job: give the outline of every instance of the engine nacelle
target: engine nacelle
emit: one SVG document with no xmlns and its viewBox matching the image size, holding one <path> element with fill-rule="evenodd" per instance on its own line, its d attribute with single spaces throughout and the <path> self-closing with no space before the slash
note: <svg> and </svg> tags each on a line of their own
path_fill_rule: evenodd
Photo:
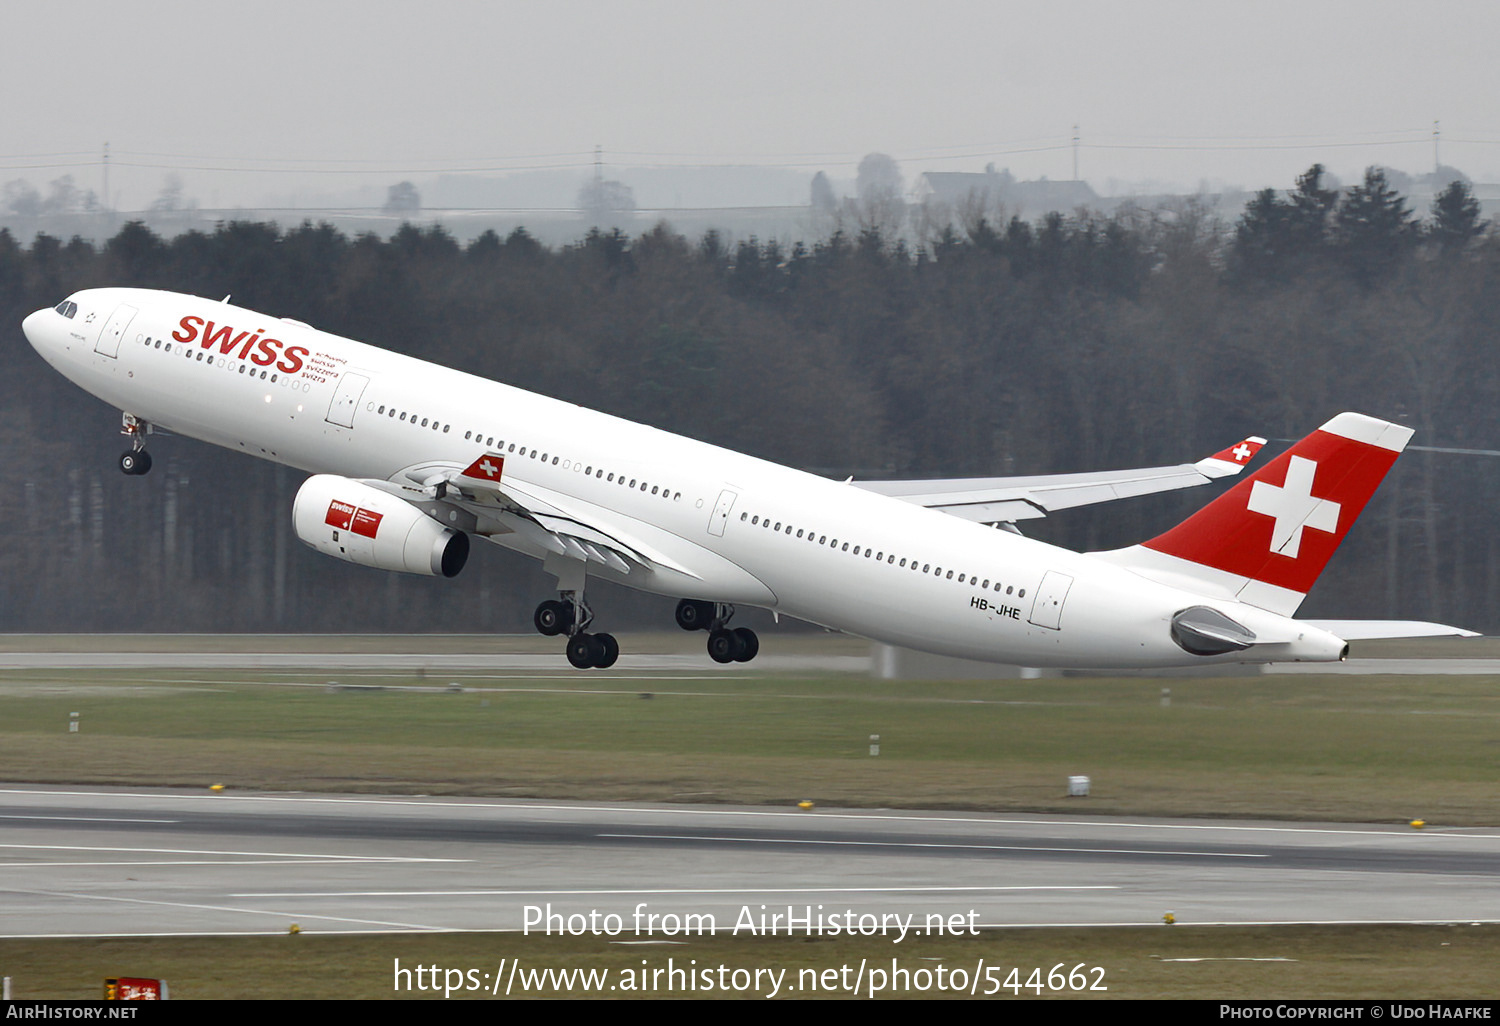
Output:
<svg viewBox="0 0 1500 1026">
<path fill-rule="evenodd" d="M 468 534 L 448 528 L 397 496 L 356 481 L 332 475 L 316 475 L 305 482 L 296 495 L 293 512 L 294 530 L 301 540 L 318 551 L 352 563 L 387 570 L 452 578 L 465 566 L 470 547 Z"/>
</svg>

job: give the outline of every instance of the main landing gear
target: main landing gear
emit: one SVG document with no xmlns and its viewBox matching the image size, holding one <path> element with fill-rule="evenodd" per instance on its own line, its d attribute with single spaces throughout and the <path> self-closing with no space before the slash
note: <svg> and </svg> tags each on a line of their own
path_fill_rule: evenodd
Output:
<svg viewBox="0 0 1500 1026">
<path fill-rule="evenodd" d="M 748 628 L 729 629 L 726 625 L 735 612 L 731 604 L 685 599 L 677 605 L 676 619 L 679 626 L 685 630 L 705 630 L 709 632 L 707 647 L 710 658 L 719 663 L 748 662 L 758 654 L 759 644 L 757 634 Z"/>
<path fill-rule="evenodd" d="M 545 636 L 568 635 L 566 653 L 570 664 L 579 669 L 594 668 L 607 668 L 615 664 L 619 654 L 619 647 L 615 638 L 608 633 L 588 634 L 586 630 L 594 616 L 579 591 L 563 591 L 561 600 L 547 600 L 538 605 L 534 614 L 534 627 Z"/>
<path fill-rule="evenodd" d="M 125 412 L 122 416 L 122 433 L 131 439 L 132 448 L 119 457 L 118 464 L 122 472 L 129 476 L 140 476 L 148 473 L 152 465 L 152 458 L 145 448 L 145 437 L 150 431 L 150 426 L 147 422 Z"/>
</svg>

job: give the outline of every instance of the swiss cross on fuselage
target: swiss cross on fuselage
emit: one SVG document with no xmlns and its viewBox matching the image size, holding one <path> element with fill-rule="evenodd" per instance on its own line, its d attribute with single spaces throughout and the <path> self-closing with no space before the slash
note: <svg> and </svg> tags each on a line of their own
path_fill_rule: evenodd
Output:
<svg viewBox="0 0 1500 1026">
<path fill-rule="evenodd" d="M 503 473 L 504 458 L 497 455 L 485 454 L 474 461 L 468 468 L 463 471 L 463 476 L 494 481 L 498 481 Z"/>
<path fill-rule="evenodd" d="M 1289 461 L 1284 484 L 1278 487 L 1265 481 L 1255 481 L 1247 505 L 1248 511 L 1275 518 L 1269 551 L 1296 559 L 1298 555 L 1303 529 L 1308 528 L 1333 533 L 1337 531 L 1341 507 L 1339 503 L 1312 496 L 1312 488 L 1317 468 L 1316 461 L 1293 455 Z"/>
</svg>

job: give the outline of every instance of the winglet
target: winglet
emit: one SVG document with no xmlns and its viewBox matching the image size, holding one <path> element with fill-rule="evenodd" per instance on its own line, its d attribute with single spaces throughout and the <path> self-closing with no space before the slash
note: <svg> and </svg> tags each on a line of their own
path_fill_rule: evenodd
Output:
<svg viewBox="0 0 1500 1026">
<path fill-rule="evenodd" d="M 1238 443 L 1197 462 L 1194 466 L 1207 477 L 1220 478 L 1238 474 L 1258 453 L 1266 443 L 1266 439 L 1258 436 L 1250 436 Z"/>
</svg>

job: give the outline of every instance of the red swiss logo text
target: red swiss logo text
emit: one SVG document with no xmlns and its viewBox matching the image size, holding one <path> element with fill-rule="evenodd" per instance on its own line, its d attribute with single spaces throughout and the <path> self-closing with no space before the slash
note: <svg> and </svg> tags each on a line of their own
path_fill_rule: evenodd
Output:
<svg viewBox="0 0 1500 1026">
<path fill-rule="evenodd" d="M 290 375 L 302 368 L 309 350 L 301 346 L 288 346 L 279 339 L 263 337 L 264 328 L 253 331 L 236 331 L 231 325 L 216 323 L 194 315 L 181 317 L 179 330 L 173 332 L 172 337 L 179 342 L 188 343 L 196 339 L 204 350 L 216 349 L 220 354 L 232 356 L 266 368 L 274 363 L 277 369 Z"/>
</svg>

